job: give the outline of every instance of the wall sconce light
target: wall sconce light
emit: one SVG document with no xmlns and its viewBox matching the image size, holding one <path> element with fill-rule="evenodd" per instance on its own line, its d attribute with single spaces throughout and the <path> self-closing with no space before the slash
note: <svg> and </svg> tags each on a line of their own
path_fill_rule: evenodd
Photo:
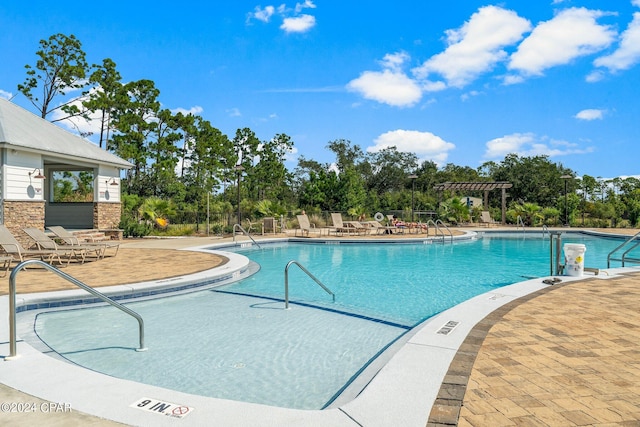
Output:
<svg viewBox="0 0 640 427">
<path fill-rule="evenodd" d="M 107 185 L 116 186 L 118 185 L 118 183 L 115 177 L 113 177 L 106 181 L 105 182 Z"/>
<path fill-rule="evenodd" d="M 46 177 L 41 173 L 41 169 L 40 168 L 36 168 L 31 172 L 29 172 L 29 176 L 30 178 L 41 179 L 46 179 Z M 37 175 L 36 173 L 37 170 Z"/>
</svg>

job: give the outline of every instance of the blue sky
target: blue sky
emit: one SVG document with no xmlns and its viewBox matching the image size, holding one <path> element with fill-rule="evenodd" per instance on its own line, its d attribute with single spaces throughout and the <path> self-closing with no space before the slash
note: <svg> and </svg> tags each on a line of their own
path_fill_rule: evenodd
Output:
<svg viewBox="0 0 640 427">
<path fill-rule="evenodd" d="M 476 168 L 486 161 L 501 161 L 508 152 L 527 156 L 545 154 L 581 175 L 608 178 L 638 174 L 640 112 L 640 0 L 570 0 L 481 2 L 473 0 L 449 2 L 406 0 L 364 2 L 325 0 L 277 3 L 243 1 L 188 3 L 132 1 L 90 2 L 74 6 L 37 0 L 25 3 L 11 0 L 0 3 L 0 95 L 32 111 L 33 107 L 15 88 L 25 80 L 24 64 L 35 64 L 39 41 L 57 33 L 73 34 L 81 41 L 89 63 L 101 63 L 105 57 L 115 61 L 124 81 L 149 79 L 155 82 L 165 109 L 196 112 L 232 139 L 237 128 L 250 127 L 262 141 L 284 132 L 294 140 L 295 150 L 288 165 L 293 168 L 299 155 L 322 162 L 333 162 L 334 156 L 326 147 L 331 140 L 346 139 L 370 152 L 394 145 L 401 151 L 414 152 L 421 159 Z"/>
</svg>

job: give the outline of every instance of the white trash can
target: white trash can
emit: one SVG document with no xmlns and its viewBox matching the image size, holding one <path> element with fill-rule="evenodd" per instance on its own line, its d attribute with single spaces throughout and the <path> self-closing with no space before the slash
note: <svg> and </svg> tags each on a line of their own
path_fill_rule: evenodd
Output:
<svg viewBox="0 0 640 427">
<path fill-rule="evenodd" d="M 582 276 L 584 271 L 584 255 L 586 251 L 586 246 L 582 244 L 576 244 L 566 243 L 564 245 L 565 263 L 564 270 L 564 274 L 570 276 Z"/>
</svg>

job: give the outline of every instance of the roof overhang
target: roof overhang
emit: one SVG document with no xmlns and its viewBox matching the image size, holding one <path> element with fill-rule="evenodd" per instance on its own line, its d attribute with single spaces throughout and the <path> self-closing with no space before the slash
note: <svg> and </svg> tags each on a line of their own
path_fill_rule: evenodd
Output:
<svg viewBox="0 0 640 427">
<path fill-rule="evenodd" d="M 513 184 L 506 182 L 445 182 L 434 186 L 434 190 L 438 191 L 451 190 L 481 191 L 489 191 L 497 189 L 504 189 L 511 188 Z"/>
</svg>

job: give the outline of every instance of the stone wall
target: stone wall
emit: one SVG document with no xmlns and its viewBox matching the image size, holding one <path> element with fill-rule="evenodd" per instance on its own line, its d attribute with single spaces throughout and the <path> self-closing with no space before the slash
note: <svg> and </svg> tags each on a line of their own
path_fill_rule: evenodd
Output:
<svg viewBox="0 0 640 427">
<path fill-rule="evenodd" d="M 121 203 L 102 203 L 98 202 L 94 204 L 94 214 L 93 225 L 95 229 L 102 230 L 118 229 L 121 218 Z"/>
<path fill-rule="evenodd" d="M 3 212 L 4 224 L 13 234 L 25 248 L 29 248 L 33 242 L 21 229 L 32 227 L 44 230 L 45 224 L 45 203 L 42 201 L 9 201 L 5 200 L 3 203 Z"/>
</svg>

